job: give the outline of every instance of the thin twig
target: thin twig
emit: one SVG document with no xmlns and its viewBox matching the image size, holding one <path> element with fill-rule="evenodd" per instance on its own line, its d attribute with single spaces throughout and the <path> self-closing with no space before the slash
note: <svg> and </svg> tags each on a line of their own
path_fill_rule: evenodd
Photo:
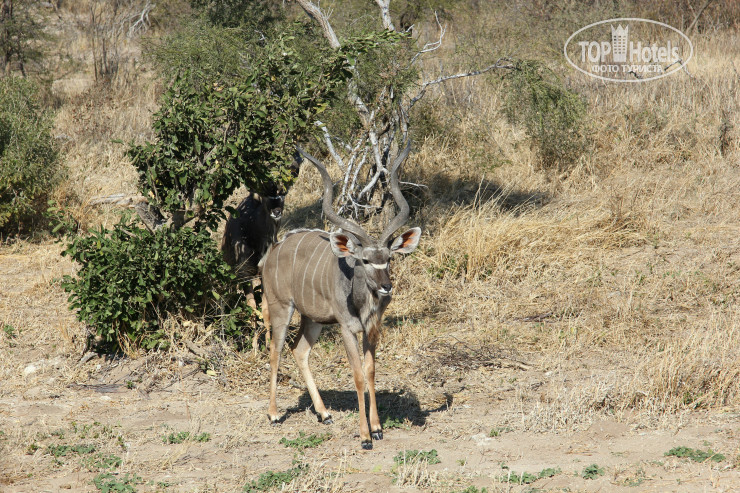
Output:
<svg viewBox="0 0 740 493">
<path fill-rule="evenodd" d="M 413 65 L 414 63 L 422 54 L 434 51 L 440 48 L 442 44 L 444 37 L 446 33 L 446 24 L 444 27 L 440 22 L 436 11 L 435 10 L 435 18 L 440 31 L 439 38 L 435 41 L 426 43 L 422 49 L 413 56 L 410 62 L 409 66 Z"/>
<path fill-rule="evenodd" d="M 432 85 L 459 78 L 475 76 L 483 74 L 492 70 L 501 68 L 508 69 L 515 69 L 514 65 L 510 63 L 504 64 L 500 63 L 503 61 L 511 61 L 507 58 L 499 58 L 497 62 L 483 69 L 479 70 L 443 76 L 434 80 L 428 81 L 423 83 L 419 92 L 415 97 L 411 99 L 406 109 L 407 113 L 424 95 L 428 87 Z"/>
</svg>

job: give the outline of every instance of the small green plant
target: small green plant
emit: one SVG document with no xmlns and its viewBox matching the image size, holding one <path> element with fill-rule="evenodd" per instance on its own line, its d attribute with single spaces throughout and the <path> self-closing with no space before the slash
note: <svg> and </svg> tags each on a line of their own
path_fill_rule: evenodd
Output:
<svg viewBox="0 0 740 493">
<path fill-rule="evenodd" d="M 384 430 L 397 429 L 407 429 L 408 427 L 406 424 L 404 419 L 396 417 L 389 416 L 385 416 L 384 420 L 382 422 L 382 427 Z"/>
<path fill-rule="evenodd" d="M 72 446 L 66 445 L 49 445 L 47 449 L 48 453 L 52 455 L 56 458 L 67 456 L 66 455 L 71 452 L 80 455 L 93 453 L 96 450 L 94 445 L 88 445 L 76 445 Z"/>
<path fill-rule="evenodd" d="M 562 469 L 558 468 L 544 468 L 538 475 L 540 479 L 542 479 L 552 477 L 560 473 Z"/>
<path fill-rule="evenodd" d="M 171 433 L 163 437 L 163 442 L 166 444 L 179 444 L 188 441 L 201 442 L 201 443 L 210 441 L 211 437 L 210 433 L 191 434 L 190 432 L 182 431 L 184 432 Z"/>
<path fill-rule="evenodd" d="M 530 484 L 534 482 L 539 479 L 537 475 L 527 472 L 519 473 L 512 471 L 505 475 L 501 476 L 500 479 L 502 482 L 506 482 L 516 484 Z"/>
<path fill-rule="evenodd" d="M 106 472 L 97 475 L 93 480 L 95 487 L 102 493 L 136 493 L 135 485 L 144 483 L 141 477 L 135 474 L 131 474 L 127 473 L 120 477 L 112 473 Z"/>
<path fill-rule="evenodd" d="M 16 338 L 17 334 L 15 328 L 9 324 L 4 324 L 3 326 L 3 330 L 8 338 L 12 339 Z"/>
<path fill-rule="evenodd" d="M 32 442 L 34 443 L 29 444 L 25 451 L 26 455 L 32 455 L 37 451 L 38 451 L 40 447 L 36 442 Z"/>
<path fill-rule="evenodd" d="M 488 489 L 484 487 L 479 489 L 474 486 L 470 486 L 464 490 L 462 490 L 456 493 L 488 493 Z"/>
<path fill-rule="evenodd" d="M 429 450 L 431 451 L 407 450 L 399 452 L 394 458 L 394 462 L 399 465 L 412 462 L 425 462 L 429 464 L 437 464 L 441 462 L 438 456 L 438 453 L 436 449 Z"/>
<path fill-rule="evenodd" d="M 589 480 L 595 479 L 600 476 L 604 475 L 605 473 L 604 469 L 600 467 L 596 464 L 593 464 L 586 467 L 583 471 L 581 475 L 584 479 L 591 479 Z"/>
<path fill-rule="evenodd" d="M 524 472 L 520 474 L 513 471 L 511 471 L 505 475 L 500 476 L 500 481 L 515 484 L 530 484 L 540 479 L 547 478 L 557 475 L 562 471 L 558 468 L 547 468 L 537 473 L 532 473 Z"/>
<path fill-rule="evenodd" d="M 278 442 L 287 447 L 301 449 L 312 448 L 316 447 L 325 441 L 331 439 L 331 434 L 317 435 L 316 434 L 308 435 L 307 436 L 302 430 L 297 438 L 290 440 L 284 437 Z"/>
<path fill-rule="evenodd" d="M 105 454 L 99 453 L 85 459 L 82 464 L 91 472 L 103 471 L 119 467 L 122 463 L 122 458 L 112 454 Z"/>
<path fill-rule="evenodd" d="M 271 490 L 279 488 L 286 484 L 290 483 L 292 480 L 301 475 L 306 467 L 304 464 L 299 464 L 294 467 L 286 471 L 280 472 L 269 471 L 260 475 L 258 479 L 246 484 L 243 489 L 243 492 L 247 493 L 251 493 Z"/>
<path fill-rule="evenodd" d="M 639 486 L 644 483 L 647 478 L 644 469 L 640 466 L 633 477 L 625 479 L 623 483 L 626 486 L 631 487 L 635 487 Z"/>
<path fill-rule="evenodd" d="M 509 427 L 497 427 L 492 429 L 491 429 L 488 436 L 491 437 L 498 437 L 505 433 L 510 432 L 513 430 Z"/>
<path fill-rule="evenodd" d="M 666 456 L 673 456 L 681 458 L 687 458 L 699 463 L 707 461 L 718 462 L 724 461 L 726 457 L 722 454 L 715 452 L 710 449 L 704 451 L 683 446 L 673 448 L 664 454 Z"/>
</svg>

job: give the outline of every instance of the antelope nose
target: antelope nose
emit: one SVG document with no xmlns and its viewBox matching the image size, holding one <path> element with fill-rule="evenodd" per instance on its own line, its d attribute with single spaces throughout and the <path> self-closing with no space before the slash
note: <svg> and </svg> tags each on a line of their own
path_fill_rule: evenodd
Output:
<svg viewBox="0 0 740 493">
<path fill-rule="evenodd" d="M 390 284 L 382 284 L 380 287 L 379 293 L 383 295 L 387 295 L 391 293 L 392 289 L 392 285 Z"/>
</svg>

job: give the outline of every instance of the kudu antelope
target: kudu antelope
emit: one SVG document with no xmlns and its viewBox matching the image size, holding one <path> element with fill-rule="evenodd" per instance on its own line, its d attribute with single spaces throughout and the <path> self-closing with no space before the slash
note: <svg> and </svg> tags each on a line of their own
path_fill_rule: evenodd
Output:
<svg viewBox="0 0 740 493">
<path fill-rule="evenodd" d="M 271 245 L 277 242 L 277 235 L 281 222 L 286 192 L 285 187 L 269 181 L 259 193 L 250 190 L 249 194 L 239 205 L 236 210 L 238 215 L 227 220 L 221 246 L 225 261 L 233 268 L 241 280 L 258 280 L 259 268 L 259 263 Z M 297 178 L 302 160 L 296 151 L 293 162 L 288 169 L 293 177 Z"/>
<path fill-rule="evenodd" d="M 283 211 L 285 192 L 274 187 L 267 190 L 270 195 L 261 195 L 251 191 L 247 197 L 237 207 L 237 216 L 228 218 L 222 241 L 221 248 L 225 261 L 233 268 L 240 282 L 248 282 L 244 285 L 247 299 L 247 305 L 254 309 L 258 306 L 255 300 L 254 288 L 260 286 L 259 263 L 271 245 L 277 242 L 277 233 L 279 229 Z M 257 351 L 261 332 L 257 331 L 254 335 L 252 344 L 253 350 Z M 267 344 L 269 340 L 269 328 L 265 334 Z M 265 306 L 264 300 L 261 307 L 264 314 Z"/>
<path fill-rule="evenodd" d="M 416 248 L 421 234 L 420 228 L 412 228 L 392 240 L 391 236 L 409 218 L 409 207 L 399 188 L 398 169 L 410 152 L 410 143 L 393 163 L 390 173 L 390 191 L 400 211 L 388 224 L 379 239 L 374 239 L 357 224 L 339 216 L 332 210 L 333 184 L 324 166 L 316 159 L 301 150 L 302 154 L 318 168 L 323 180 L 323 213 L 342 232 L 329 232 L 314 230 L 300 230 L 292 232 L 270 249 L 264 261 L 263 280 L 272 331 L 270 350 L 271 368 L 269 418 L 274 425 L 279 419 L 276 399 L 278 368 L 290 320 L 295 308 L 301 315 L 300 329 L 292 348 L 293 355 L 305 381 L 316 411 L 324 424 L 332 422 L 315 384 L 308 362 L 310 352 L 325 324 L 339 323 L 357 393 L 360 419 L 360 436 L 363 449 L 372 449 L 372 439 L 382 439 L 383 435 L 376 404 L 375 387 L 375 356 L 382 316 L 391 299 L 392 286 L 389 267 L 390 256 L 397 253 L 410 253 Z M 357 334 L 363 334 L 364 373 L 358 346 Z M 369 426 L 365 403 L 365 377 L 369 395 Z"/>
<path fill-rule="evenodd" d="M 258 264 L 271 245 L 277 242 L 277 234 L 281 221 L 284 203 L 284 193 L 275 190 L 272 195 L 262 195 L 252 192 L 242 201 L 236 209 L 238 216 L 229 218 L 226 225 L 221 246 L 225 261 L 231 266 L 242 280 L 254 278 L 258 275 Z"/>
</svg>

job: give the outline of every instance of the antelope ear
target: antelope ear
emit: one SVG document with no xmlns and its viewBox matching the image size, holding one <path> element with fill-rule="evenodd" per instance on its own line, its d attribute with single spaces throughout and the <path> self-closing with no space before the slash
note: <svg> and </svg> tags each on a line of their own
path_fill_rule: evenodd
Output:
<svg viewBox="0 0 740 493">
<path fill-rule="evenodd" d="M 339 258 L 353 256 L 356 250 L 356 245 L 349 236 L 339 233 L 330 233 L 330 243 L 333 253 Z"/>
<path fill-rule="evenodd" d="M 393 240 L 389 248 L 392 254 L 397 253 L 407 254 L 413 252 L 416 248 L 419 242 L 421 233 L 421 229 L 417 227 L 408 230 Z"/>
</svg>

